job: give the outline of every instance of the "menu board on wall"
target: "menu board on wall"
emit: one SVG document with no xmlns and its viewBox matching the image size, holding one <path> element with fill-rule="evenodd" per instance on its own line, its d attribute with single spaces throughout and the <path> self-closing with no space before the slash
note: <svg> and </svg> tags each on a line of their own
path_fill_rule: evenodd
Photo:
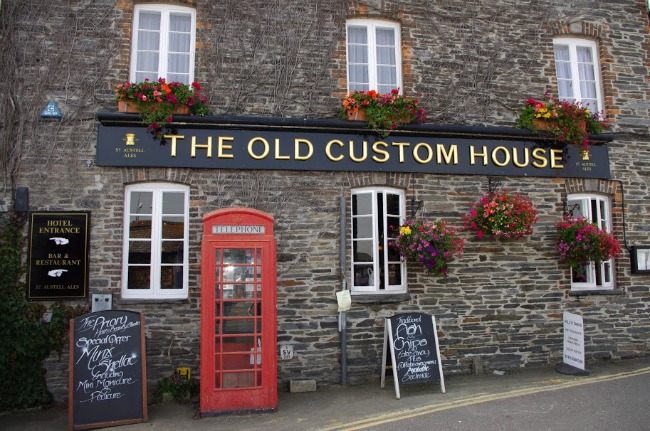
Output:
<svg viewBox="0 0 650 431">
<path fill-rule="evenodd" d="M 400 384 L 410 384 L 440 381 L 442 394 L 446 392 L 438 342 L 436 331 L 436 322 L 434 316 L 423 313 L 404 313 L 386 319 L 382 367 L 381 388 L 385 386 L 385 380 L 387 357 L 390 354 L 396 397 L 400 399 Z"/>
<path fill-rule="evenodd" d="M 32 300 L 84 299 L 88 294 L 88 269 L 90 218 L 90 212 L 31 212 L 30 216 L 27 297 Z"/>
<path fill-rule="evenodd" d="M 107 310 L 83 315 L 70 321 L 69 410 L 69 430 L 79 430 L 143 422 L 147 421 L 146 386 L 146 360 L 144 344 L 144 321 L 141 313 L 118 310 Z"/>
</svg>

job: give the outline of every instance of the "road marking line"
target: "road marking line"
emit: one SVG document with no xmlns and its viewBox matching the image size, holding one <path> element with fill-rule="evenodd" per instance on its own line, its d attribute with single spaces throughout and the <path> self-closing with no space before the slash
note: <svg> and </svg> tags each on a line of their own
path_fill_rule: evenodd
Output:
<svg viewBox="0 0 650 431">
<path fill-rule="evenodd" d="M 377 415 L 349 423 L 337 425 L 318 429 L 321 431 L 352 431 L 419 416 L 444 410 L 515 397 L 563 389 L 601 382 L 620 379 L 642 374 L 650 373 L 650 367 L 644 367 L 636 370 L 608 375 L 591 377 L 587 377 L 582 380 L 566 381 L 562 381 L 562 383 L 556 383 L 557 379 L 551 379 L 547 380 L 552 385 L 543 387 L 537 386 L 529 387 L 496 394 L 479 395 L 471 396 L 440 404 L 401 410 L 384 414 Z"/>
</svg>

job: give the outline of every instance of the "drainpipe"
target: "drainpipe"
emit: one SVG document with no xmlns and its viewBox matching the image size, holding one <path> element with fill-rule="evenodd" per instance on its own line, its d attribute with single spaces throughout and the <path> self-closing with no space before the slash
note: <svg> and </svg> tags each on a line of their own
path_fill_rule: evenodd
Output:
<svg viewBox="0 0 650 431">
<path fill-rule="evenodd" d="M 341 290 L 347 290 L 347 284 L 345 275 L 347 263 L 346 262 L 346 204 L 345 197 L 341 195 L 340 200 L 340 270 Z M 341 385 L 345 386 L 347 382 L 347 333 L 346 312 L 339 312 L 339 326 L 338 324 L 341 340 Z"/>
</svg>

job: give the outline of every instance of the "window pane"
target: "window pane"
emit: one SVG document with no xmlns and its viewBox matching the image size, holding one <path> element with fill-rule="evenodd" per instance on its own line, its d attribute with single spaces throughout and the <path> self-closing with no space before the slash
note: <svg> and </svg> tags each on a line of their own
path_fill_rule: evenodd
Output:
<svg viewBox="0 0 650 431">
<path fill-rule="evenodd" d="M 138 71 L 149 72 L 157 72 L 158 68 L 159 56 L 159 52 L 140 52 L 136 63 Z M 157 75 L 151 75 L 147 75 L 151 81 L 157 81 Z M 145 79 L 143 77 L 142 81 Z M 153 78 L 149 77 L 153 76 Z"/>
<path fill-rule="evenodd" d="M 395 33 L 393 29 L 384 29 L 380 28 L 376 30 L 377 45 L 382 46 L 388 46 L 395 47 Z"/>
<path fill-rule="evenodd" d="M 368 265 L 355 265 L 354 270 L 354 285 L 359 286 L 374 286 L 374 282 L 372 266 Z"/>
<path fill-rule="evenodd" d="M 183 289 L 183 266 L 161 266 L 161 278 L 160 283 L 161 289 Z"/>
<path fill-rule="evenodd" d="M 401 265 L 397 264 L 390 264 L 388 267 L 388 283 L 393 286 L 396 285 L 400 285 L 402 284 L 401 273 Z"/>
<path fill-rule="evenodd" d="M 160 12 L 148 11 L 141 11 L 139 15 L 139 24 L 138 29 L 156 30 L 160 30 L 161 14 Z"/>
<path fill-rule="evenodd" d="M 225 249 L 223 252 L 223 260 L 224 264 L 248 264 L 253 263 L 253 249 Z"/>
<path fill-rule="evenodd" d="M 353 238 L 357 239 L 360 238 L 371 238 L 373 234 L 372 225 L 372 216 L 365 216 L 363 217 L 357 217 L 353 219 Z"/>
<path fill-rule="evenodd" d="M 130 213 L 135 214 L 151 214 L 152 212 L 153 192 L 132 192 L 130 202 Z"/>
<path fill-rule="evenodd" d="M 128 289 L 150 289 L 150 266 L 130 266 L 128 269 Z"/>
<path fill-rule="evenodd" d="M 175 52 L 190 53 L 191 34 L 170 34 L 169 41 L 169 48 L 170 52 Z"/>
<path fill-rule="evenodd" d="M 156 32 L 144 31 L 140 31 L 138 34 L 138 40 L 137 47 L 138 51 L 158 51 L 160 42 L 160 33 Z"/>
<path fill-rule="evenodd" d="M 161 263 L 183 263 L 183 241 L 163 241 L 161 248 Z"/>
<path fill-rule="evenodd" d="M 184 239 L 184 216 L 163 216 L 162 233 L 162 238 L 167 239 Z"/>
<path fill-rule="evenodd" d="M 366 27 L 362 27 L 348 26 L 348 44 L 367 44 L 368 42 L 367 35 L 367 31 Z"/>
<path fill-rule="evenodd" d="M 378 81 L 379 85 L 386 86 L 390 87 L 388 92 L 394 88 L 396 88 L 396 69 L 393 67 L 387 67 L 381 66 L 377 68 L 378 74 Z M 380 91 L 381 93 L 385 93 L 387 91 Z"/>
<path fill-rule="evenodd" d="M 151 264 L 151 241 L 129 241 L 128 262 L 130 264 Z"/>
<path fill-rule="evenodd" d="M 184 214 L 185 210 L 185 193 L 181 192 L 163 192 L 162 199 L 162 214 Z"/>
<path fill-rule="evenodd" d="M 190 14 L 170 13 L 170 31 L 175 32 L 183 32 L 187 33 L 191 32 L 192 19 Z"/>
<path fill-rule="evenodd" d="M 373 248 L 374 240 L 354 240 L 353 243 L 353 258 L 355 262 L 373 262 Z"/>
<path fill-rule="evenodd" d="M 168 58 L 168 67 L 170 74 L 187 74 L 189 71 L 189 58 L 190 58 L 188 54 L 170 54 Z M 169 81 L 172 81 L 172 78 L 169 78 Z"/>
<path fill-rule="evenodd" d="M 580 47 L 580 46 L 576 48 L 578 59 L 577 59 L 579 63 L 588 63 L 593 64 L 592 50 L 588 47 Z"/>
<path fill-rule="evenodd" d="M 554 50 L 555 58 L 556 62 L 560 61 L 569 62 L 570 60 L 570 55 L 569 46 L 567 45 L 556 45 L 554 46 Z"/>
<path fill-rule="evenodd" d="M 349 62 L 353 64 L 361 63 L 362 64 L 368 64 L 368 51 L 366 46 L 353 45 L 349 47 Z"/>
<path fill-rule="evenodd" d="M 152 232 L 151 225 L 152 221 L 150 216 L 130 216 L 130 221 L 129 230 L 128 234 L 130 239 L 150 239 L 152 236 Z"/>
<path fill-rule="evenodd" d="M 359 193 L 352 196 L 352 207 L 353 215 L 368 215 L 372 214 L 372 195 L 369 193 Z"/>
<path fill-rule="evenodd" d="M 368 67 L 366 66 L 354 65 L 350 67 L 350 76 L 349 78 L 350 82 L 350 86 L 355 84 L 359 85 L 363 85 L 363 87 L 359 89 L 365 91 L 369 89 L 368 83 L 369 79 Z M 351 91 L 354 91 L 351 86 Z"/>
<path fill-rule="evenodd" d="M 377 47 L 377 61 L 378 65 L 389 65 L 394 66 L 396 63 L 395 50 L 391 46 L 390 48 L 384 47 Z"/>
</svg>

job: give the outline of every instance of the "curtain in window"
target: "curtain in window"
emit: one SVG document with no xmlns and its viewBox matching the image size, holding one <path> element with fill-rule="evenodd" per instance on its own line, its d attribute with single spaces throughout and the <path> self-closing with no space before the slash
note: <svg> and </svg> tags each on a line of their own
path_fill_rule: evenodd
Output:
<svg viewBox="0 0 650 431">
<path fill-rule="evenodd" d="M 395 34 L 393 29 L 376 29 L 376 35 L 377 45 L 376 49 L 377 61 L 377 71 L 378 91 L 381 93 L 387 93 L 396 87 L 397 80 L 396 61 L 395 55 L 396 49 Z"/>
<path fill-rule="evenodd" d="M 158 72 L 160 49 L 161 15 L 159 12 L 142 11 L 139 15 L 137 47 L 136 76 L 136 82 L 142 82 L 147 78 L 151 80 L 157 80 L 158 76 Z"/>
<path fill-rule="evenodd" d="M 350 91 L 365 91 L 369 90 L 369 81 L 368 36 L 366 27 L 356 27 L 350 26 L 348 29 L 348 49 L 349 85 Z"/>
<path fill-rule="evenodd" d="M 597 98 L 595 72 L 594 71 L 595 66 L 591 48 L 587 47 L 577 47 L 577 57 L 580 87 L 580 93 L 583 106 L 588 108 L 593 111 L 597 111 Z"/>
<path fill-rule="evenodd" d="M 569 47 L 564 45 L 555 45 L 555 53 L 556 71 L 558 82 L 558 88 L 559 98 L 563 100 L 574 100 L 574 95 L 572 85 L 570 54 Z"/>
<path fill-rule="evenodd" d="M 167 77 L 168 81 L 179 81 L 189 85 L 191 37 L 192 23 L 191 16 L 187 14 L 177 14 L 171 13 L 170 20 L 168 64 L 168 72 Z"/>
</svg>

